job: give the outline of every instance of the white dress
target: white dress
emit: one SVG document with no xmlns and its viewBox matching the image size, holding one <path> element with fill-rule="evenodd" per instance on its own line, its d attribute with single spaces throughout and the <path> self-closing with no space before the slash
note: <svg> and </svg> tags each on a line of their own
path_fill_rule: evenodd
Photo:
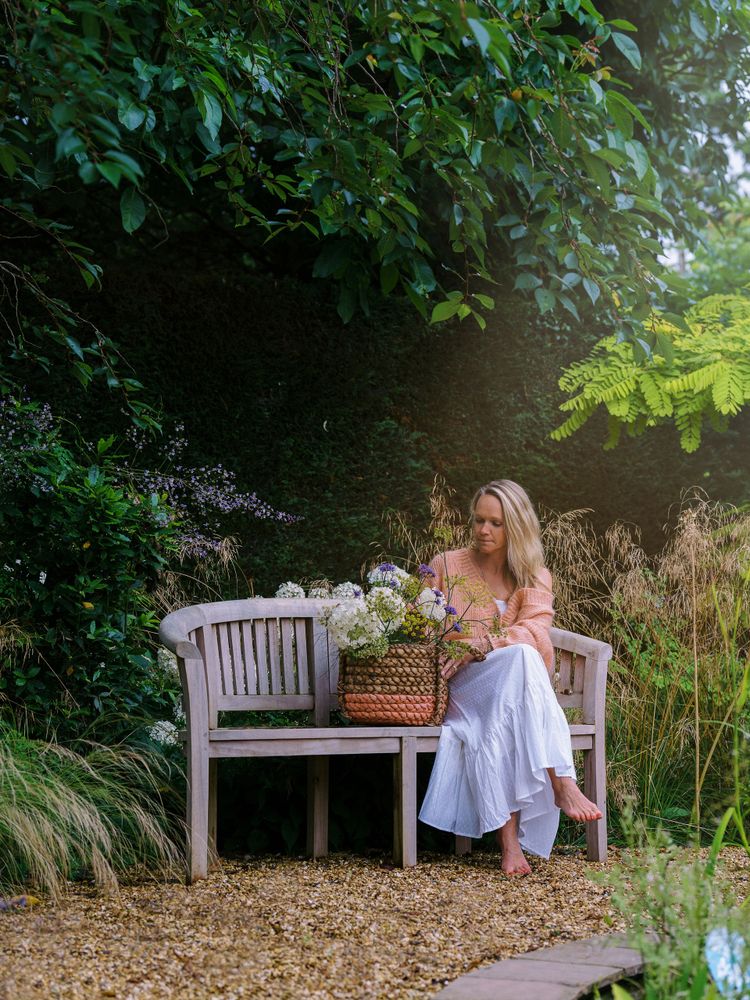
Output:
<svg viewBox="0 0 750 1000">
<path fill-rule="evenodd" d="M 484 661 L 471 663 L 451 679 L 449 703 L 429 784 L 418 818 L 430 826 L 475 839 L 506 824 L 514 812 L 519 812 L 519 841 L 526 852 L 548 858 L 560 823 L 547 768 L 554 767 L 556 775 L 575 777 L 568 723 L 554 693 L 545 664 L 534 646 L 516 643 L 490 652 Z M 506 610 L 506 602 L 495 599 L 501 614 Z"/>
</svg>

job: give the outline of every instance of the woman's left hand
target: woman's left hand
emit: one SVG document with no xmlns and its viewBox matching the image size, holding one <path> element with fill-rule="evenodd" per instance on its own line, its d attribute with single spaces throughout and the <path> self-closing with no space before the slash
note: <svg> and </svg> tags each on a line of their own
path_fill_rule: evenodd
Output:
<svg viewBox="0 0 750 1000">
<path fill-rule="evenodd" d="M 453 676 L 470 663 L 474 662 L 476 659 L 475 653 L 466 653 L 462 658 L 455 659 L 445 655 L 441 658 L 441 676 L 446 680 L 450 680 Z"/>
</svg>

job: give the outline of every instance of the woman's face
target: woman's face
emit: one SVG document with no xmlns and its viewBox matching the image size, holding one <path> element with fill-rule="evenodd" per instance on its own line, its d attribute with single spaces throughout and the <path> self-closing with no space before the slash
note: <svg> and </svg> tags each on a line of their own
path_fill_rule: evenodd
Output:
<svg viewBox="0 0 750 1000">
<path fill-rule="evenodd" d="M 486 494 L 479 498 L 474 511 L 473 520 L 473 527 L 474 537 L 478 552 L 484 555 L 489 555 L 506 551 L 506 536 L 502 504 L 494 495 Z"/>
</svg>

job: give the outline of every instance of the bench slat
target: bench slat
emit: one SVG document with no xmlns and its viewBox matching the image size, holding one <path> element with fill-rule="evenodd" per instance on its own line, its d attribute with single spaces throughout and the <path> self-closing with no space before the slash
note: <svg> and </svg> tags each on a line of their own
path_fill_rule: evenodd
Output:
<svg viewBox="0 0 750 1000">
<path fill-rule="evenodd" d="M 301 740 L 231 740 L 209 743 L 208 752 L 210 758 L 224 757 L 297 756 L 364 754 L 374 754 L 378 753 L 395 754 L 400 751 L 401 739 L 394 737 L 375 737 L 373 738 L 349 739 L 334 738 Z"/>
<path fill-rule="evenodd" d="M 250 621 L 244 621 L 240 623 L 242 639 L 244 672 L 245 678 L 246 692 L 251 695 L 259 693 L 257 664 L 253 647 L 252 627 Z"/>
<path fill-rule="evenodd" d="M 269 666 L 270 680 L 270 693 L 276 695 L 283 695 L 283 690 L 281 675 L 280 655 L 279 642 L 279 624 L 278 619 L 266 619 L 267 653 Z"/>
<path fill-rule="evenodd" d="M 301 694 L 310 693 L 312 689 L 310 681 L 310 665 L 308 657 L 308 646 L 307 625 L 305 619 L 295 618 L 294 623 L 295 652 L 298 690 Z"/>
<path fill-rule="evenodd" d="M 293 623 L 291 619 L 280 619 L 281 646 L 283 666 L 284 690 L 285 694 L 298 693 L 295 682 L 295 676 L 293 654 Z"/>
<path fill-rule="evenodd" d="M 269 685 L 266 633 L 264 619 L 257 619 L 252 622 L 253 633 L 255 640 L 256 658 L 256 662 L 258 681 L 258 691 L 260 695 L 268 695 L 270 690 Z"/>
<path fill-rule="evenodd" d="M 302 710 L 309 711 L 314 708 L 314 698 L 312 694 L 304 695 L 287 695 L 283 694 L 275 695 L 219 695 L 217 702 L 217 708 L 221 711 L 270 711 Z"/>
<path fill-rule="evenodd" d="M 236 692 L 233 691 L 233 680 L 231 664 L 231 657 L 229 646 L 228 628 L 225 623 L 214 626 L 218 648 L 221 688 L 222 694 L 229 695 Z"/>
<path fill-rule="evenodd" d="M 572 687 L 574 692 L 579 693 L 584 691 L 584 685 L 586 658 L 582 655 L 579 654 L 575 656 L 573 679 L 573 683 Z"/>
<path fill-rule="evenodd" d="M 566 650 L 561 650 L 559 656 L 559 671 L 557 687 L 558 694 L 568 694 L 572 689 L 571 683 L 572 661 L 572 653 Z"/>
<path fill-rule="evenodd" d="M 247 691 L 245 669 L 245 659 L 242 648 L 241 641 L 239 624 L 234 622 L 229 624 L 229 635 L 232 667 L 232 671 L 235 693 L 239 695 L 245 695 Z"/>
<path fill-rule="evenodd" d="M 212 742 L 249 738 L 286 740 L 292 737 L 300 740 L 317 738 L 324 739 L 354 739 L 379 737 L 398 738 L 405 736 L 430 737 L 440 737 L 441 726 L 388 727 L 372 726 L 353 726 L 344 728 L 322 727 L 284 728 L 248 727 L 236 728 L 224 728 L 211 731 L 209 735 Z M 580 729 L 593 729 L 593 727 L 576 727 Z"/>
</svg>

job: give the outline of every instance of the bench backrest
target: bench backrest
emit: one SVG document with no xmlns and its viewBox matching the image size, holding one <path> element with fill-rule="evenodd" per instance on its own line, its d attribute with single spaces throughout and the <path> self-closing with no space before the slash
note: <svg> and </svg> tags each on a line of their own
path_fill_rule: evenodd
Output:
<svg viewBox="0 0 750 1000">
<path fill-rule="evenodd" d="M 161 641 L 176 653 L 188 702 L 199 696 L 207 700 L 208 726 L 215 729 L 220 711 L 287 710 L 310 710 L 315 725 L 328 725 L 331 708 L 337 706 L 338 650 L 319 620 L 324 609 L 337 603 L 331 600 L 259 598 L 197 605 L 175 611 L 163 620 L 160 630 Z M 556 651 L 556 670 L 553 680 L 559 703 L 565 708 L 579 708 L 582 713 L 582 722 L 592 724 L 603 718 L 607 665 L 612 649 L 605 643 L 554 628 L 550 635 Z M 188 690 L 199 682 L 206 695 Z"/>
<path fill-rule="evenodd" d="M 215 728 L 219 711 L 311 710 L 316 725 L 327 725 L 338 674 L 338 652 L 319 620 L 324 608 L 338 602 L 306 599 L 257 598 L 245 600 L 196 605 L 173 612 L 164 619 L 159 632 L 162 641 L 177 653 L 179 662 L 196 655 L 202 661 L 208 705 L 209 726 Z"/>
</svg>

